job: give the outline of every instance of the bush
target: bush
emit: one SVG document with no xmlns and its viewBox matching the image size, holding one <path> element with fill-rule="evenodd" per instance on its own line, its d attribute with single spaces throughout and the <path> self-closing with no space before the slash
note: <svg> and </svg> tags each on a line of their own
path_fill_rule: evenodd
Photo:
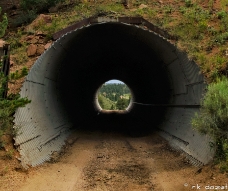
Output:
<svg viewBox="0 0 228 191">
<path fill-rule="evenodd" d="M 220 161 L 225 161 L 228 167 L 228 79 L 225 77 L 221 77 L 223 78 L 218 79 L 216 83 L 213 83 L 208 86 L 208 90 L 202 102 L 202 106 L 198 115 L 197 113 L 193 119 L 192 118 L 192 123 L 193 127 L 203 134 L 207 134 L 211 136 L 214 140 L 214 144 L 216 151 L 216 158 Z"/>
<path fill-rule="evenodd" d="M 2 136 L 7 133 L 12 134 L 12 135 L 15 133 L 12 127 L 13 125 L 13 115 L 15 112 L 17 108 L 25 106 L 25 105 L 31 101 L 26 98 L 20 98 L 19 94 L 12 94 L 5 98 L 3 93 L 7 87 L 6 84 L 9 81 L 16 80 L 26 75 L 27 75 L 27 68 L 23 68 L 20 72 L 18 71 L 15 73 L 13 73 L 9 76 L 11 77 L 7 77 L 2 73 L 4 72 L 0 72 L 0 150 L 3 146 L 4 148 L 4 143 L 2 140 Z M 0 67 L 2 67 L 2 63 L 0 63 Z"/>
<path fill-rule="evenodd" d="M 4 14 L 1 22 L 0 23 L 0 38 L 4 36 L 5 34 L 5 32 L 7 28 L 8 24 L 8 20 L 6 14 Z M 0 15 L 1 13 L 1 6 L 0 8 Z"/>
<path fill-rule="evenodd" d="M 39 13 L 39 12 L 43 12 L 44 10 L 44 12 L 48 11 L 49 8 L 53 6 L 62 1 L 64 0 L 21 0 L 21 5 L 22 9 L 26 11 L 29 10 L 34 10 Z"/>
<path fill-rule="evenodd" d="M 215 39 L 215 42 L 219 44 L 225 44 L 227 42 L 228 38 L 228 32 L 223 32 L 225 33 L 219 34 L 217 35 Z"/>
<path fill-rule="evenodd" d="M 217 14 L 218 19 L 221 19 L 227 16 L 227 15 L 226 11 L 219 11 Z"/>
<path fill-rule="evenodd" d="M 217 82 L 213 83 L 208 86 L 208 90 L 203 100 L 201 109 L 199 114 L 196 114 L 195 118 L 192 121 L 193 126 L 197 129 L 202 133 L 211 135 L 215 138 L 220 137 L 228 136 L 228 79 L 224 77 L 221 79 L 217 80 Z"/>
</svg>

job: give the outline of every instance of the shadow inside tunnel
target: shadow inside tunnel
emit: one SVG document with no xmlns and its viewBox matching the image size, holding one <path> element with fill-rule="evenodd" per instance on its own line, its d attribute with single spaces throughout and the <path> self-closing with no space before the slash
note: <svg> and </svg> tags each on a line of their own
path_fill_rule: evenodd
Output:
<svg viewBox="0 0 228 191">
<path fill-rule="evenodd" d="M 124 111 L 117 111 L 101 110 L 103 111 L 97 113 L 97 115 L 83 121 L 81 123 L 74 126 L 76 130 L 93 133 L 110 133 L 122 135 L 128 137 L 142 137 L 150 135 L 156 132 L 157 128 L 161 122 L 161 121 L 157 115 L 155 118 L 148 118 L 145 113 L 142 118 L 138 115 L 130 112 Z M 156 113 L 161 115 L 162 111 L 157 110 Z"/>
</svg>

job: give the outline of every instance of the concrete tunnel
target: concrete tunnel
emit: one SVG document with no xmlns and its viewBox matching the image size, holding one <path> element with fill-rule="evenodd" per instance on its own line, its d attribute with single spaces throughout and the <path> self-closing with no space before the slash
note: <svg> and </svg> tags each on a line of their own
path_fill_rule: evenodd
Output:
<svg viewBox="0 0 228 191">
<path fill-rule="evenodd" d="M 156 131 L 167 140 L 172 146 L 185 154 L 193 164 L 199 165 L 208 163 L 213 158 L 213 153 L 210 149 L 209 144 L 210 138 L 202 135 L 192 129 L 190 120 L 199 109 L 200 101 L 206 88 L 206 84 L 198 66 L 183 52 L 157 33 L 139 26 L 118 22 L 102 21 L 82 27 L 67 33 L 56 41 L 35 63 L 27 76 L 20 93 L 22 97 L 28 97 L 32 102 L 25 107 L 18 109 L 15 115 L 15 127 L 19 131 L 14 141 L 20 152 L 22 165 L 36 166 L 50 159 L 52 153 L 60 150 L 69 134 L 76 129 L 106 131 L 117 131 L 126 135 L 143 136 Z M 131 90 L 133 98 L 131 104 L 125 112 L 112 112 L 102 111 L 97 100 L 97 92 L 103 83 L 112 79 L 122 80 Z"/>
</svg>

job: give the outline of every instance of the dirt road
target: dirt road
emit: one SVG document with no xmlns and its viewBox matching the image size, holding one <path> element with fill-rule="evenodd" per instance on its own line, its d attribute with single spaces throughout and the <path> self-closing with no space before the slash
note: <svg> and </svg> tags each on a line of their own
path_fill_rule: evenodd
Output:
<svg viewBox="0 0 228 191">
<path fill-rule="evenodd" d="M 180 154 L 170 149 L 165 140 L 155 134 L 144 137 L 131 137 L 109 133 L 77 133 L 70 138 L 68 142 L 70 143 L 63 156 L 54 163 L 48 163 L 34 172 L 18 189 L 20 191 L 30 191 L 34 190 L 39 191 L 88 191 L 92 190 L 101 191 L 147 191 L 151 190 L 162 191 L 160 190 L 170 191 L 195 190 L 192 186 L 198 183 L 204 186 L 208 184 L 207 179 L 212 184 L 216 182 L 211 176 L 211 171 L 199 169 L 190 165 Z"/>
<path fill-rule="evenodd" d="M 29 171 L 24 179 L 26 181 L 21 181 L 19 185 L 15 184 L 10 187 L 5 188 L 2 190 L 23 191 L 148 191 L 152 190 L 159 191 L 169 191 L 197 190 L 193 186 L 199 184 L 201 189 L 207 185 L 219 185 L 226 184 L 227 180 L 224 175 L 220 174 L 214 175 L 213 167 L 208 166 L 201 169 L 191 166 L 181 154 L 172 150 L 163 139 L 156 134 L 142 137 L 131 137 L 114 133 L 86 132 L 76 132 L 68 141 L 68 145 L 64 153 L 60 158 L 54 157 L 55 160 L 51 163 L 47 163 L 37 169 Z"/>
</svg>

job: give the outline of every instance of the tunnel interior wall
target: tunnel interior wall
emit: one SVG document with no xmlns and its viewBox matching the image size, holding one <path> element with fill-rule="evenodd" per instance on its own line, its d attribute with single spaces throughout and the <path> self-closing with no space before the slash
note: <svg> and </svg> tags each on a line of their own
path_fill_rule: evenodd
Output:
<svg viewBox="0 0 228 191">
<path fill-rule="evenodd" d="M 210 139 L 192 130 L 190 121 L 195 112 L 199 112 L 199 104 L 206 87 L 203 76 L 200 72 L 199 67 L 182 52 L 164 38 L 155 33 L 136 26 L 123 23 L 104 22 L 83 27 L 66 34 L 55 42 L 35 63 L 27 76 L 20 93 L 22 97 L 28 97 L 32 102 L 25 107 L 18 109 L 15 115 L 15 127 L 19 132 L 15 139 L 15 145 L 20 149 L 21 160 L 24 165 L 35 166 L 49 160 L 52 153 L 60 150 L 71 131 L 78 128 L 84 128 L 103 129 L 119 127 L 136 133 L 142 130 L 149 133 L 151 129 L 158 129 L 161 135 L 169 141 L 175 148 L 179 149 L 198 161 L 205 164 L 212 159 L 214 153 L 210 150 L 209 143 Z M 123 114 L 101 112 L 96 105 L 96 93 L 101 84 L 111 79 L 118 79 L 126 83 L 130 88 L 134 96 L 134 101 L 128 111 Z"/>
</svg>

